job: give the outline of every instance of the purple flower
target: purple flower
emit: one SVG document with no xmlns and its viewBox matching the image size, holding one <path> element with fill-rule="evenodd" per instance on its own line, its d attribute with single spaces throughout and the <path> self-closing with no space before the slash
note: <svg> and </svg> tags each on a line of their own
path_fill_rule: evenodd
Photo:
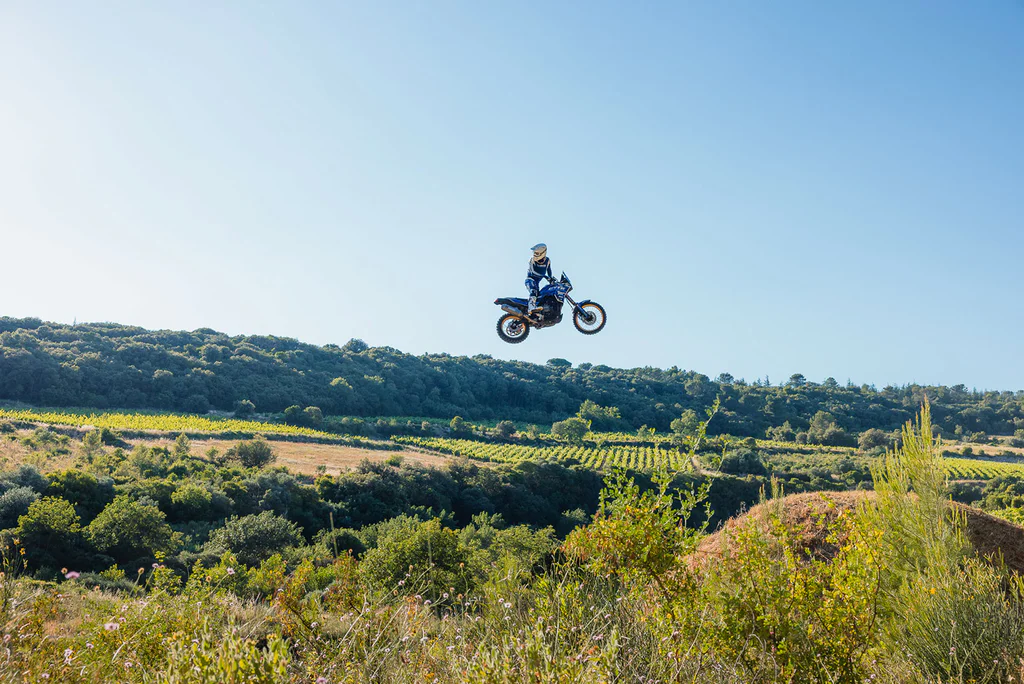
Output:
<svg viewBox="0 0 1024 684">
<path fill-rule="evenodd" d="M 316 684 L 328 684 L 328 681 L 326 677 L 321 676 L 316 679 Z"/>
<path fill-rule="evenodd" d="M 80 573 L 76 571 L 70 571 L 65 574 L 65 578 L 69 580 L 71 580 L 76 579 L 80 577 Z"/>
<path fill-rule="evenodd" d="M 229 567 L 226 571 L 228 575 L 233 575 L 235 574 L 235 570 L 234 569 Z"/>
<path fill-rule="evenodd" d="M 107 631 L 115 631 L 120 628 L 120 624 L 115 622 L 109 622 L 104 625 L 104 629 Z"/>
</svg>

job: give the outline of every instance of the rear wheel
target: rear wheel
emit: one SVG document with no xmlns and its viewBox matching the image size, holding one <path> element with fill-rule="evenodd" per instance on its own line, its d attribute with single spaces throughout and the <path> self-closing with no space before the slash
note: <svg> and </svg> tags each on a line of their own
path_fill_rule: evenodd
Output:
<svg viewBox="0 0 1024 684">
<path fill-rule="evenodd" d="M 517 344 L 525 340 L 529 333 L 529 326 L 525 320 L 520 316 L 512 314 L 506 314 L 499 319 L 497 323 L 497 332 L 499 337 L 504 341 L 511 344 Z"/>
<path fill-rule="evenodd" d="M 574 310 L 573 317 L 573 322 L 577 330 L 586 335 L 592 335 L 601 331 L 605 325 L 607 320 L 606 313 L 602 306 L 594 302 L 588 302 L 580 305 Z"/>
</svg>

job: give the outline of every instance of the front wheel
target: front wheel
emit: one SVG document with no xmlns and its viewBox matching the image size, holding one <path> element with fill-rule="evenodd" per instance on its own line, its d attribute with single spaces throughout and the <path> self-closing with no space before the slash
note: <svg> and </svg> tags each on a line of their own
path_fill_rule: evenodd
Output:
<svg viewBox="0 0 1024 684">
<path fill-rule="evenodd" d="M 573 322 L 577 330 L 586 335 L 592 335 L 598 333 L 604 328 L 607 318 L 606 313 L 603 307 L 595 302 L 586 302 L 578 306 L 574 311 L 573 318 Z"/>
<path fill-rule="evenodd" d="M 523 318 L 514 314 L 506 314 L 499 319 L 497 323 L 497 332 L 499 337 L 504 341 L 511 344 L 517 344 L 525 340 L 529 333 L 529 326 Z"/>
</svg>

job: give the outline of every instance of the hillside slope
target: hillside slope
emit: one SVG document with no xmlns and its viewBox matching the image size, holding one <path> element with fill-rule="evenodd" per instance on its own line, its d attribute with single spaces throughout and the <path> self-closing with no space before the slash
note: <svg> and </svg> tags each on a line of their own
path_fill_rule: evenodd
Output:
<svg viewBox="0 0 1024 684">
<path fill-rule="evenodd" d="M 279 412 L 291 404 L 319 406 L 325 413 L 338 415 L 461 416 L 476 419 L 507 419 L 544 423 L 574 414 L 585 399 L 620 409 L 622 420 L 595 428 L 634 429 L 646 424 L 664 431 L 686 408 L 699 412 L 720 395 L 723 407 L 710 431 L 762 437 L 767 429 L 789 423 L 794 431 L 807 430 L 816 414 L 824 411 L 823 424 L 835 421 L 837 429 L 826 437 L 836 443 L 850 443 L 852 434 L 868 428 L 897 429 L 928 395 L 937 424 L 950 433 L 959 425 L 963 431 L 1008 434 L 1024 426 L 1021 392 L 972 392 L 963 387 L 874 387 L 807 382 L 797 374 L 783 386 L 744 382 L 724 374 L 715 381 L 695 371 L 650 368 L 616 369 L 555 359 L 545 365 L 494 359 L 488 356 L 456 357 L 446 354 L 410 355 L 388 347 L 370 348 L 356 339 L 344 345 L 317 346 L 278 336 L 230 336 L 206 328 L 193 331 L 153 331 L 113 323 L 69 325 L 0 317 L 0 400 L 29 402 L 35 405 L 172 409 L 200 413 L 210 409 L 231 410 L 240 399 L 251 400 L 261 412 Z"/>
</svg>

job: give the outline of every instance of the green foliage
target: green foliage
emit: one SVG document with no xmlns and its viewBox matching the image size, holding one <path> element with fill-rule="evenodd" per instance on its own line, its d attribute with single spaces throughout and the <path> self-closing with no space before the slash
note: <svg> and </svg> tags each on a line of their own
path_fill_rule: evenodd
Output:
<svg viewBox="0 0 1024 684">
<path fill-rule="evenodd" d="M 57 497 L 45 497 L 30 504 L 26 513 L 18 518 L 17 534 L 30 564 L 34 570 L 45 567 L 53 569 L 78 559 L 82 543 L 82 532 L 79 517 L 70 503 Z"/>
<path fill-rule="evenodd" d="M 142 503 L 125 496 L 118 496 L 87 526 L 86 533 L 93 545 L 99 550 L 111 556 L 121 563 L 172 551 L 175 545 L 172 530 L 166 522 L 164 513 L 155 506 Z"/>
<path fill-rule="evenodd" d="M 247 399 L 242 399 L 237 402 L 235 406 L 234 413 L 235 417 L 243 419 L 251 417 L 255 413 L 256 409 L 255 404 Z"/>
<path fill-rule="evenodd" d="M 467 567 L 470 555 L 459 545 L 459 536 L 455 531 L 442 526 L 438 518 L 421 522 L 416 522 L 391 530 L 377 540 L 376 546 L 365 553 L 360 569 L 364 576 L 378 586 L 391 589 L 409 585 L 433 602 L 445 599 L 454 599 L 455 594 L 464 594 L 472 587 L 473 579 Z"/>
<path fill-rule="evenodd" d="M 19 518 L 27 513 L 30 506 L 39 499 L 39 494 L 29 487 L 16 487 L 5 492 L 0 496 L 0 529 L 8 529 L 17 526 Z"/>
<path fill-rule="evenodd" d="M 464 432 L 466 429 L 465 422 L 461 416 L 456 415 L 450 422 L 450 428 L 453 433 L 458 434 Z"/>
<path fill-rule="evenodd" d="M 216 632 L 205 624 L 198 638 L 189 641 L 178 639 L 169 650 L 169 667 L 155 677 L 158 684 L 273 684 L 291 680 L 289 669 L 291 657 L 286 641 L 275 634 L 262 647 L 252 639 L 245 639 L 235 629 L 223 634 Z"/>
<path fill-rule="evenodd" d="M 495 426 L 495 431 L 498 436 L 506 439 L 512 436 L 516 430 L 515 424 L 511 421 L 501 421 Z"/>
<path fill-rule="evenodd" d="M 268 466 L 276 460 L 276 455 L 272 446 L 264 437 L 257 435 L 254 439 L 239 442 L 226 452 L 228 458 L 237 459 L 244 468 L 262 468 Z"/>
<path fill-rule="evenodd" d="M 768 471 L 759 454 L 754 450 L 746 448 L 729 451 L 724 455 L 719 466 L 721 472 L 740 475 L 767 475 Z"/>
<path fill-rule="evenodd" d="M 589 422 L 594 430 L 613 431 L 622 428 L 624 424 L 619 409 L 615 407 L 604 407 L 588 399 L 583 402 L 577 413 L 576 417 Z"/>
<path fill-rule="evenodd" d="M 704 519 L 711 517 L 706 502 L 708 485 L 673 496 L 668 492 L 672 477 L 665 470 L 655 474 L 655 489 L 644 492 L 620 470 L 614 470 L 601 493 L 601 503 L 592 523 L 571 533 L 562 548 L 568 555 L 581 561 L 589 570 L 599 575 L 612 574 L 626 581 L 654 582 L 663 592 L 670 593 L 673 589 L 666 584 L 666 574 L 674 567 L 681 556 L 693 551 L 704 527 L 691 528 L 686 525 L 698 506 L 704 506 Z"/>
<path fill-rule="evenodd" d="M 219 554 L 229 552 L 235 555 L 239 561 L 247 565 L 254 566 L 278 552 L 302 543 L 301 531 L 293 522 L 267 511 L 257 514 L 231 518 L 211 535 L 207 547 L 207 552 Z"/>
<path fill-rule="evenodd" d="M 570 417 L 568 419 L 554 423 L 551 430 L 552 435 L 559 439 L 563 440 L 570 443 L 581 443 L 584 438 L 590 430 L 590 422 L 577 417 Z"/>
</svg>

